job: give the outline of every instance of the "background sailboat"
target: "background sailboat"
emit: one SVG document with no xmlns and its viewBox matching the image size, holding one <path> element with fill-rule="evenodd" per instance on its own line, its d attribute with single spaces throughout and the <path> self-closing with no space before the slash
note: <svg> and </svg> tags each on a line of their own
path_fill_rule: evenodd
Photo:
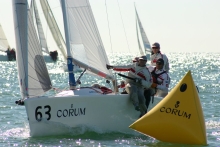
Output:
<svg viewBox="0 0 220 147">
<path fill-rule="evenodd" d="M 31 1 L 31 5 L 30 9 L 31 15 L 33 15 L 32 13 L 34 13 L 34 18 L 36 19 L 34 19 L 36 23 L 37 31 L 39 38 L 40 44 L 42 48 L 42 51 L 48 54 L 49 54 L 49 52 L 46 39 L 45 36 L 42 25 L 38 11 L 38 10 L 35 0 L 33 0 Z"/>
<path fill-rule="evenodd" d="M 47 0 L 40 0 L 40 4 L 43 11 L 44 17 L 46 19 L 47 25 L 48 25 L 53 38 L 56 44 L 62 55 L 63 61 L 67 62 L 66 61 L 67 57 L 66 48 L 66 44 L 60 30 L 55 18 L 49 4 Z M 76 72 L 80 72 L 83 70 L 77 65 L 73 65 L 75 66 L 74 71 Z M 65 63 L 60 67 L 66 72 L 68 71 L 66 63 Z M 61 57 L 60 55 L 59 57 Z"/>
<path fill-rule="evenodd" d="M 35 0 L 32 0 L 31 2 L 30 11 L 30 15 L 33 16 L 34 21 L 36 24 L 36 28 L 39 40 L 42 50 L 44 54 L 44 58 L 46 62 L 52 62 L 57 60 L 57 56 L 52 56 L 52 52 L 49 51 L 47 43 L 44 32 L 41 21 L 38 11 L 38 10 Z"/>
<path fill-rule="evenodd" d="M 137 12 L 136 8 L 135 6 L 136 18 L 136 27 L 137 37 L 139 50 L 141 55 L 145 55 L 149 58 L 147 59 L 150 59 L 151 51 L 151 46 L 146 34 L 141 22 Z M 140 41 L 142 40 L 143 45 L 141 45 Z M 140 38 L 139 36 L 141 36 L 141 40 L 138 38 Z M 140 35 L 139 34 L 138 32 L 140 32 Z"/>
<path fill-rule="evenodd" d="M 12 55 L 11 53 L 12 49 L 11 49 L 5 34 L 3 30 L 1 23 L 0 26 L 0 61 L 9 61 L 14 60 L 16 59 L 15 54 Z"/>
<path fill-rule="evenodd" d="M 65 61 L 67 58 L 66 47 L 65 42 L 59 28 L 55 19 L 53 15 L 53 13 L 47 1 L 48 0 L 40 0 L 40 2 L 44 15 L 44 16 L 46 20 L 53 37 L 60 51 L 64 58 Z"/>
</svg>

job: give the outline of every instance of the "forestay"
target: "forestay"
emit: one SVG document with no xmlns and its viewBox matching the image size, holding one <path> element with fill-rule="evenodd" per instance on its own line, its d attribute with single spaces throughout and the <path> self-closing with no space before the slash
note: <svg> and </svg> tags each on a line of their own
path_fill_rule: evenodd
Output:
<svg viewBox="0 0 220 147">
<path fill-rule="evenodd" d="M 46 65 L 44 61 L 41 49 L 41 47 L 37 39 L 37 35 L 36 32 L 31 15 L 28 15 L 27 8 L 28 10 L 28 5 L 27 0 L 13 0 L 14 14 L 14 21 L 15 33 L 17 49 L 17 61 L 19 80 L 21 94 L 23 99 L 25 98 L 29 98 L 38 96 L 42 95 L 51 88 L 51 83 L 46 66 Z"/>
<path fill-rule="evenodd" d="M 102 77 L 104 77 L 108 79 L 112 79 L 112 72 L 106 69 L 106 64 L 110 64 L 109 63 L 102 41 L 91 9 L 91 7 L 88 0 L 67 0 L 65 1 L 61 1 L 63 14 L 64 15 L 64 19 L 66 19 L 66 24 L 64 20 L 66 38 L 67 44 L 67 51 L 69 57 L 70 55 L 73 59 L 73 62 L 83 68 L 85 68 L 94 73 Z"/>
<path fill-rule="evenodd" d="M 1 23 L 0 25 L 0 51 L 6 51 L 9 46 L 9 45 L 8 41 L 4 32 Z"/>
<path fill-rule="evenodd" d="M 139 48 L 142 55 L 143 55 L 143 51 L 140 44 L 138 32 L 138 28 L 137 26 L 138 24 L 139 28 L 142 39 L 145 51 L 145 55 L 148 54 L 152 53 L 151 52 L 151 46 L 146 34 L 143 27 L 138 15 L 136 8 L 135 8 L 137 23 L 136 22 L 137 35 Z"/>
</svg>

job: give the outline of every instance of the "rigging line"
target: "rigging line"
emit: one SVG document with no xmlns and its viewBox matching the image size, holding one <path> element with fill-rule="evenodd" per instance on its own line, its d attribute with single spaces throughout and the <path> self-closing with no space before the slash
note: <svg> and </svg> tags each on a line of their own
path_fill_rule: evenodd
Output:
<svg viewBox="0 0 220 147">
<path fill-rule="evenodd" d="M 126 33 L 123 21 L 120 8 L 118 0 L 117 1 L 119 9 L 122 22 L 125 35 L 127 43 L 127 44 L 129 51 L 130 52 L 131 52 L 130 49 L 128 42 Z"/>
<path fill-rule="evenodd" d="M 110 28 L 109 23 L 108 14 L 107 7 L 106 0 L 105 0 L 105 4 L 107 17 L 108 27 L 110 39 L 111 51 L 113 54 L 112 43 L 111 39 Z"/>
</svg>

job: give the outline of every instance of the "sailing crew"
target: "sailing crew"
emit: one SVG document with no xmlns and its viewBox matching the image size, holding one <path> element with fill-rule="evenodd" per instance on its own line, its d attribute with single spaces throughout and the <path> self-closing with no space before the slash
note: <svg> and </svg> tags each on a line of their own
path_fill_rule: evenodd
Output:
<svg viewBox="0 0 220 147">
<path fill-rule="evenodd" d="M 160 48 L 160 44 L 158 42 L 154 42 L 156 43 L 152 44 L 152 49 L 151 62 L 151 66 L 156 66 L 156 61 L 161 58 L 164 60 L 164 64 L 163 69 L 169 73 L 169 68 L 170 70 L 169 66 L 169 62 L 168 59 L 166 55 L 161 53 Z"/>
<path fill-rule="evenodd" d="M 58 57 L 58 53 L 56 49 L 55 51 L 50 51 L 50 55 L 53 61 L 57 61 Z"/>
<path fill-rule="evenodd" d="M 140 56 L 138 62 L 134 62 L 133 64 L 124 66 L 118 66 L 106 65 L 107 69 L 112 69 L 118 71 L 128 71 L 128 77 L 130 77 L 126 79 L 126 84 L 125 88 L 127 93 L 130 94 L 130 98 L 135 108 L 135 110 L 140 111 L 140 117 L 144 115 L 147 111 L 147 108 L 145 104 L 144 89 L 149 89 L 150 87 L 155 85 L 154 83 L 152 86 L 152 80 L 151 75 L 147 67 L 146 68 L 147 57 L 145 56 Z"/>
<path fill-rule="evenodd" d="M 11 49 L 9 45 L 7 49 L 5 52 L 7 53 L 8 61 L 16 60 L 16 53 L 14 48 Z"/>
<path fill-rule="evenodd" d="M 155 92 L 155 88 L 148 88 L 146 89 L 145 87 L 144 91 L 145 103 L 148 110 L 151 99 L 152 98 L 152 104 L 153 102 L 153 98 L 152 97 L 154 97 Z M 139 58 L 140 57 L 135 57 L 132 61 L 133 63 L 138 62 Z M 150 67 L 152 67 L 151 65 Z"/>
<path fill-rule="evenodd" d="M 164 60 L 161 58 L 156 61 L 156 67 L 154 68 L 149 68 L 149 70 L 151 73 L 153 79 L 153 83 L 156 83 L 157 87 L 156 85 L 156 92 L 155 96 L 164 97 L 168 94 L 168 90 L 170 82 L 170 78 L 168 73 L 163 69 L 164 64 Z M 148 104 L 146 103 L 146 105 L 150 105 Z"/>
</svg>

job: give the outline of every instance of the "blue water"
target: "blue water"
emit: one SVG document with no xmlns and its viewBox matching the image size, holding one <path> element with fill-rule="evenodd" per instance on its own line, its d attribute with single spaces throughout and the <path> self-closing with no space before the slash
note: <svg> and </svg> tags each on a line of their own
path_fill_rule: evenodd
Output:
<svg viewBox="0 0 220 147">
<path fill-rule="evenodd" d="M 65 136 L 54 136 L 33 138 L 29 136 L 29 127 L 25 107 L 15 105 L 15 101 L 21 98 L 20 95 L 20 91 L 18 83 L 16 63 L 14 62 L 0 62 L 0 106 L 0 146 L 43 146 L 51 147 L 62 146 L 123 146 L 127 147 L 134 146 L 139 146 L 162 147 L 166 146 L 177 147 L 189 146 L 191 145 L 175 144 L 162 142 L 150 137 L 142 135 L 138 136 L 134 136 L 126 134 L 115 133 L 113 132 L 100 134 L 94 131 L 85 130 L 83 134 L 77 135 L 74 133 L 70 133 Z M 172 80 L 171 82 L 170 89 L 172 89 L 186 73 L 190 69 L 195 82 L 198 87 L 200 92 L 199 94 L 201 101 L 205 118 L 207 139 L 209 147 L 215 147 L 220 146 L 220 68 L 220 53 L 167 53 L 171 66 L 170 75 Z M 68 88 L 68 75 L 60 69 L 61 63 L 47 63 L 51 79 L 54 87 L 62 89 Z M 114 55 L 109 55 L 111 64 L 115 65 L 118 64 L 128 64 L 135 55 L 120 56 L 122 54 Z M 105 80 L 92 75 L 86 75 L 82 79 L 83 85 L 90 85 L 94 82 L 104 84 Z M 48 95 L 56 93 L 54 91 L 50 91 Z M 86 82 L 85 78 L 91 79 Z"/>
</svg>

